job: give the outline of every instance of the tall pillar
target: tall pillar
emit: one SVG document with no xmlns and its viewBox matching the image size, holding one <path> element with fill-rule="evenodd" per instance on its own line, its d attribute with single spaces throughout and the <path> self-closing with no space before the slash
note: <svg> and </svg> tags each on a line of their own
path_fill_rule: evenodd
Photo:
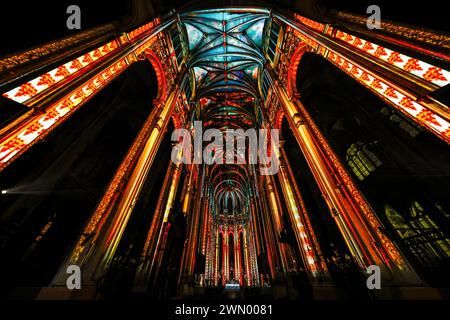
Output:
<svg viewBox="0 0 450 320">
<path fill-rule="evenodd" d="M 382 44 L 378 44 L 369 40 L 331 26 L 296 15 L 294 20 L 279 14 L 275 13 L 276 18 L 295 30 L 295 35 L 308 45 L 311 50 L 319 54 L 378 96 L 407 117 L 446 142 L 450 144 L 450 112 L 445 99 L 438 99 L 432 95 L 438 90 L 450 84 L 450 71 L 425 61 L 430 61 L 429 51 L 425 60 L 414 58 L 393 48 L 387 48 Z M 377 31 L 371 31 L 371 37 L 375 35 Z"/>
<path fill-rule="evenodd" d="M 327 146 L 328 154 L 321 149 L 326 143 L 325 139 L 321 139 L 319 143 L 311 129 L 304 120 L 308 116 L 300 101 L 290 99 L 278 81 L 274 81 L 272 87 L 281 103 L 290 126 L 312 173 L 320 189 L 336 223 L 351 253 L 359 266 L 365 269 L 371 265 L 378 265 L 387 278 L 393 278 L 400 283 L 422 283 L 418 277 L 391 240 L 386 237 L 381 231 L 382 225 L 366 201 L 361 195 L 343 167 L 339 164 L 336 156 L 330 157 L 331 149 Z M 331 163 L 338 167 L 339 171 L 332 167 Z M 269 77 L 273 78 L 270 72 L 266 70 Z"/>
<path fill-rule="evenodd" d="M 188 217 L 193 207 L 193 204 L 195 200 L 196 190 L 196 185 L 198 177 L 197 173 L 198 169 L 196 165 L 191 164 L 189 167 L 188 176 L 185 182 L 186 183 L 186 187 L 184 191 L 183 201 L 182 212 L 185 217 Z M 181 260 L 180 272 L 178 280 L 178 284 L 180 284 L 186 275 L 185 271 L 186 269 L 186 265 L 188 262 L 187 258 L 188 252 L 188 246 L 190 243 L 188 237 L 184 242 L 183 252 Z"/>
<path fill-rule="evenodd" d="M 180 278 L 179 282 L 188 282 L 193 279 L 197 255 L 199 251 L 198 245 L 200 242 L 201 233 L 200 235 L 200 221 L 202 210 L 204 206 L 204 202 L 202 190 L 202 176 L 205 172 L 203 170 L 199 170 L 199 176 L 198 174 L 194 186 L 195 186 L 192 195 L 192 206 L 189 217 L 189 221 L 187 225 L 186 237 L 186 241 L 183 253 L 182 262 L 180 270 Z"/>
<path fill-rule="evenodd" d="M 265 192 L 263 184 L 263 179 L 265 178 L 260 178 L 258 185 L 264 192 L 259 192 L 260 197 L 255 197 L 259 203 L 260 220 L 259 220 L 263 234 L 267 256 L 263 256 L 263 258 L 266 257 L 269 265 L 270 273 L 273 280 L 277 273 L 277 269 L 281 269 L 282 265 L 281 259 L 278 251 L 276 247 L 277 239 L 273 226 L 272 222 L 271 211 L 269 208 L 270 204 L 268 203 L 269 197 L 270 192 Z"/>
<path fill-rule="evenodd" d="M 251 232 L 249 233 L 250 228 L 245 228 L 244 231 L 244 237 L 243 237 L 245 245 L 247 256 L 246 265 L 248 269 L 249 285 L 252 286 L 260 286 L 261 282 L 260 275 L 259 276 L 257 257 L 255 243 L 254 239 Z"/>
<path fill-rule="evenodd" d="M 167 171 L 164 183 L 159 197 L 158 202 L 146 240 L 144 248 L 141 256 L 141 260 L 137 270 L 134 284 L 135 290 L 145 292 L 147 289 L 151 275 L 155 273 L 153 278 L 156 279 L 159 272 L 160 265 L 164 254 L 165 246 L 167 239 L 166 235 L 170 228 L 169 218 L 175 199 L 181 175 L 182 167 L 181 163 L 176 164 L 171 162 Z"/>
<path fill-rule="evenodd" d="M 5 124 L 0 130 L 0 172 L 4 169 L 32 146 L 43 139 L 73 114 L 79 108 L 88 101 L 137 60 L 138 56 L 156 42 L 161 33 L 175 21 L 171 18 L 160 24 L 159 19 L 154 20 L 141 29 L 139 28 L 107 42 L 105 41 L 98 47 L 77 57 L 71 61 L 58 65 L 44 73 L 41 67 L 36 67 L 34 74 L 35 78 L 24 83 L 24 79 L 30 76 L 30 72 L 23 73 L 18 71 L 15 75 L 17 79 L 2 89 L 12 88 L 1 95 L 29 108 L 30 110 Z M 64 54 L 69 54 L 65 49 Z M 37 55 L 37 52 L 29 54 Z"/>
<path fill-rule="evenodd" d="M 266 182 L 266 189 L 270 203 L 272 223 L 271 225 L 273 229 L 275 234 L 274 241 L 275 246 L 278 250 L 280 257 L 282 270 L 278 270 L 277 274 L 283 271 L 284 274 L 289 271 L 290 265 L 287 256 L 285 245 L 279 241 L 279 237 L 282 231 L 282 222 L 281 205 L 277 190 L 276 185 L 272 176 L 267 175 L 265 176 Z"/>
<path fill-rule="evenodd" d="M 218 284 L 219 279 L 218 278 L 218 273 L 220 254 L 220 250 L 219 246 L 221 234 L 218 227 L 216 227 L 216 232 L 215 251 L 215 259 L 213 272 L 214 276 L 214 285 L 217 286 Z"/>
<path fill-rule="evenodd" d="M 309 218 L 309 214 L 306 210 L 304 203 L 290 166 L 288 159 L 281 142 L 278 149 L 280 153 L 279 159 L 280 163 L 278 175 L 283 193 L 300 251 L 302 255 L 303 263 L 312 278 L 317 280 L 327 278 L 328 276 L 328 271 L 322 257 L 322 253 Z"/>
<path fill-rule="evenodd" d="M 114 178 L 108 188 L 99 205 L 91 217 L 75 247 L 60 269 L 51 286 L 65 285 L 67 277 L 66 270 L 69 265 L 77 265 L 81 267 L 83 283 L 94 285 L 102 278 L 109 267 L 126 226 L 150 170 L 173 110 L 187 78 L 186 73 L 182 71 L 176 84 L 164 104 L 157 105 L 153 110 L 143 129 L 116 173 Z M 130 162 L 134 163 L 131 167 Z M 129 172 L 126 172 L 129 167 Z"/>
<path fill-rule="evenodd" d="M 223 279 L 225 284 L 229 279 L 230 274 L 229 271 L 230 271 L 229 268 L 229 246 L 230 248 L 229 239 L 229 229 L 227 224 L 226 228 L 224 246 L 225 251 L 224 249 L 225 254 L 224 255 L 224 275 Z"/>
</svg>

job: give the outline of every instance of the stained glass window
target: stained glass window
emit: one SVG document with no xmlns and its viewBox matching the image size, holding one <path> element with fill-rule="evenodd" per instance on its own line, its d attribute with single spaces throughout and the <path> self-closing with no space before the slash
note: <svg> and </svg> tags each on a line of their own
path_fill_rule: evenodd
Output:
<svg viewBox="0 0 450 320">
<path fill-rule="evenodd" d="M 385 205 L 385 213 L 388 220 L 392 227 L 404 242 L 407 248 L 412 252 L 419 262 L 425 265 L 434 265 L 450 258 L 450 240 L 427 213 L 422 205 L 417 201 L 413 201 L 409 208 L 409 212 L 403 215 L 398 211 L 389 205 Z"/>
<path fill-rule="evenodd" d="M 389 118 L 389 120 L 397 124 L 399 128 L 406 132 L 412 137 L 414 138 L 421 132 L 419 128 L 415 125 L 411 123 L 406 119 L 391 108 L 386 107 L 381 110 L 381 113 Z"/>
<path fill-rule="evenodd" d="M 374 172 L 376 168 L 381 166 L 382 164 L 381 160 L 370 150 L 368 146 L 361 142 L 353 143 L 347 151 L 346 159 L 348 164 L 354 173 L 360 181 L 364 180 L 367 177 L 373 172 Z"/>
<path fill-rule="evenodd" d="M 269 58 L 272 62 L 273 63 L 275 62 L 277 43 L 278 45 L 278 40 L 281 29 L 281 27 L 274 21 L 273 20 L 271 27 L 269 38 L 268 53 Z"/>
</svg>

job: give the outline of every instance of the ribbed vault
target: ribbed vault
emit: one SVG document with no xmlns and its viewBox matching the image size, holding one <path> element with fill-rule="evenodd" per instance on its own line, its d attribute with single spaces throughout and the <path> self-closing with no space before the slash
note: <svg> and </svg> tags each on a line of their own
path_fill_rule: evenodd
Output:
<svg viewBox="0 0 450 320">
<path fill-rule="evenodd" d="M 221 130 L 224 134 L 228 130 L 260 128 L 255 111 L 255 107 L 260 98 L 258 83 L 261 71 L 266 61 L 263 51 L 264 37 L 268 24 L 269 13 L 267 9 L 255 9 L 223 8 L 215 9 L 190 11 L 180 14 L 178 27 L 180 32 L 180 39 L 184 39 L 184 52 L 186 65 L 190 73 L 193 94 L 191 102 L 197 105 L 199 110 L 198 119 L 202 121 L 204 130 L 212 128 Z M 223 204 L 233 203 L 234 211 L 242 211 L 243 205 L 248 197 L 247 182 L 249 178 L 248 171 L 248 165 L 235 164 L 233 165 L 216 165 L 210 172 L 210 185 L 213 190 L 213 197 L 218 205 L 216 210 L 223 210 Z M 216 156 L 225 158 L 225 150 L 215 149 Z"/>
</svg>

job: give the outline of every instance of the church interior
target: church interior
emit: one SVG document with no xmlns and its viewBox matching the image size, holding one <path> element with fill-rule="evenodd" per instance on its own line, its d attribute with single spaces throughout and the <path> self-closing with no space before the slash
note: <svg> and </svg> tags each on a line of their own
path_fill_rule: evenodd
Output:
<svg viewBox="0 0 450 320">
<path fill-rule="evenodd" d="M 434 15 L 440 8 L 398 8 L 380 1 L 381 21 L 371 20 L 366 9 L 377 1 L 285 0 L 222 1 L 126 0 L 110 5 L 103 1 L 79 1 L 82 29 L 69 31 L 66 26 L 68 0 L 44 12 L 42 2 L 31 4 L 22 20 L 8 22 L 10 27 L 25 23 L 27 27 L 5 37 L 0 53 L 0 299 L 60 300 L 173 299 L 240 300 L 371 300 L 450 299 L 450 29 L 447 20 Z M 249 147 L 226 162 L 177 162 L 186 152 L 174 153 L 173 132 L 179 129 L 198 135 L 194 123 L 201 123 L 201 130 L 269 130 L 267 151 L 277 162 L 277 172 L 268 175 L 261 160 L 251 164 Z M 79 271 L 80 286 L 69 287 L 72 267 Z M 214 160 L 227 158 L 226 150 L 213 148 Z"/>
</svg>

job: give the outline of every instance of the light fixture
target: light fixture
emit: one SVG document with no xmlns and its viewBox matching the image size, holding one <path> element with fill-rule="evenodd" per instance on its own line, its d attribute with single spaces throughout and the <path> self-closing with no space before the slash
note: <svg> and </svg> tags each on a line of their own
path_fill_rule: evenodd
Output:
<svg viewBox="0 0 450 320">
<path fill-rule="evenodd" d="M 2 193 L 3 195 L 8 193 L 8 190 L 5 189 L 1 191 L 1 195 Z"/>
</svg>

